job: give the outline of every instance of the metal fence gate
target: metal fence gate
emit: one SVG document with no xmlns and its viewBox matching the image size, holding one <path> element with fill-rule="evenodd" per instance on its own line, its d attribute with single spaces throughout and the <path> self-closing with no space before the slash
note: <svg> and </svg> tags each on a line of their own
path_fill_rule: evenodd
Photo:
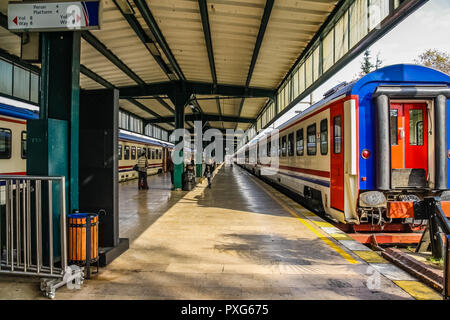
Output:
<svg viewBox="0 0 450 320">
<path fill-rule="evenodd" d="M 83 270 L 75 266 L 68 266 L 67 247 L 66 204 L 65 176 L 57 177 L 29 176 L 0 175 L 0 274 L 9 274 L 41 277 L 41 289 L 47 297 L 54 298 L 56 289 L 66 284 L 74 284 L 73 288 L 79 288 L 83 281 Z"/>
</svg>

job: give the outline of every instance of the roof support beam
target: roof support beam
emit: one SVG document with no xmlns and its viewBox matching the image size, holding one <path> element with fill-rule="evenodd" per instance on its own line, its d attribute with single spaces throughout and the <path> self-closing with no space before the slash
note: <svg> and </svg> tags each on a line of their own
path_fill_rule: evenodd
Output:
<svg viewBox="0 0 450 320">
<path fill-rule="evenodd" d="M 208 11 L 207 4 L 207 0 L 198 0 L 200 11 L 203 29 L 206 46 L 209 62 L 211 73 L 212 79 L 214 84 L 217 84 L 217 78 L 215 65 L 213 49 L 212 45 L 210 27 Z"/>
<path fill-rule="evenodd" d="M 245 85 L 247 89 L 249 87 L 252 76 L 257 60 L 266 29 L 274 3 L 274 0 L 267 0 L 266 3 L 261 21 L 260 27 L 258 33 L 254 49 L 250 65 Z M 244 104 L 245 98 L 243 98 L 240 104 L 238 113 L 238 117 L 240 117 L 242 110 Z M 237 122 L 235 127 L 237 129 Z"/>
<path fill-rule="evenodd" d="M 185 114 L 185 121 L 201 121 L 205 122 L 210 121 L 236 122 L 241 123 L 252 123 L 256 120 L 253 118 L 247 118 L 228 116 L 222 116 L 214 114 Z M 174 122 L 174 116 L 170 116 L 168 117 L 161 117 L 153 119 L 147 120 L 151 123 L 159 123 Z"/>
<path fill-rule="evenodd" d="M 154 37 L 156 41 L 163 51 L 180 80 L 184 80 L 186 79 L 172 52 L 169 47 L 162 33 L 147 4 L 145 0 L 134 0 L 135 4 Z"/>
<path fill-rule="evenodd" d="M 160 54 L 158 49 L 153 41 L 147 34 L 142 27 L 133 13 L 129 14 L 124 12 L 122 8 L 118 5 L 116 0 L 113 0 L 116 6 L 123 16 L 127 21 L 130 26 L 135 32 L 138 37 L 145 46 L 149 52 L 169 79 L 174 80 L 174 75 L 169 67 L 162 58 Z"/>
<path fill-rule="evenodd" d="M 160 95 L 171 95 L 176 89 L 181 87 L 190 92 L 197 95 L 218 95 L 229 96 L 270 98 L 273 99 L 275 95 L 275 90 L 262 88 L 249 87 L 236 85 L 218 84 L 215 87 L 213 83 L 190 81 L 173 81 L 169 82 L 165 82 L 142 85 L 143 86 L 131 86 L 119 87 L 121 98 L 134 97 L 142 97 Z"/>
<path fill-rule="evenodd" d="M 109 60 L 115 65 L 123 72 L 132 79 L 139 85 L 143 85 L 146 83 L 124 63 L 110 50 L 99 40 L 91 33 L 88 31 L 83 31 L 82 34 L 82 38 L 92 46 Z"/>
</svg>

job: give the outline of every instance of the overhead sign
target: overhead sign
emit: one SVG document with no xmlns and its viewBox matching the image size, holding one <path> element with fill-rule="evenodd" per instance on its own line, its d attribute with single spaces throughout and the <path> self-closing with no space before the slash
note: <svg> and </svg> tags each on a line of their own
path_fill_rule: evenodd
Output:
<svg viewBox="0 0 450 320">
<path fill-rule="evenodd" d="M 21 31 L 25 32 L 40 31 L 72 31 L 92 29 L 99 29 L 100 25 L 100 4 L 99 0 L 90 0 L 86 1 L 60 2 L 47 2 L 31 3 L 27 2 L 13 3 L 8 3 L 8 29 L 12 31 Z"/>
</svg>

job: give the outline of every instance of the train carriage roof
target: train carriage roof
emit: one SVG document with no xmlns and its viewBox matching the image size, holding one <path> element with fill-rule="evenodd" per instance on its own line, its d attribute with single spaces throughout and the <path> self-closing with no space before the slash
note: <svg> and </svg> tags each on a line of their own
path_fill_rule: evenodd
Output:
<svg viewBox="0 0 450 320">
<path fill-rule="evenodd" d="M 19 107 L 17 107 L 2 103 L 0 103 L 0 115 L 1 115 L 18 118 L 27 120 L 30 119 L 36 119 L 39 117 L 37 112 L 35 112 L 31 110 Z"/>
<path fill-rule="evenodd" d="M 339 97 L 351 95 L 359 95 L 363 92 L 367 94 L 366 86 L 373 83 L 386 84 L 411 83 L 419 85 L 428 85 L 432 84 L 441 85 L 446 85 L 450 87 L 450 76 L 447 75 L 435 69 L 413 64 L 397 64 L 378 69 L 370 73 L 358 80 L 348 83 L 342 83 L 336 86 L 325 93 L 324 98 L 289 120 L 278 126 L 277 129 L 280 129 L 317 110 Z"/>
<path fill-rule="evenodd" d="M 160 141 L 152 138 L 130 133 L 122 132 L 122 129 L 119 133 L 119 139 L 120 139 L 137 142 L 146 143 L 164 147 L 171 147 L 175 146 L 172 143 Z"/>
</svg>

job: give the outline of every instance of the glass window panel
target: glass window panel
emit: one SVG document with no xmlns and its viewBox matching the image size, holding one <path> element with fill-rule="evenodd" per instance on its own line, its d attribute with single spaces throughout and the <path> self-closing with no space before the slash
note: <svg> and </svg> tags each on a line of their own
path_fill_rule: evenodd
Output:
<svg viewBox="0 0 450 320">
<path fill-rule="evenodd" d="M 310 55 L 307 59 L 305 65 L 306 69 L 305 82 L 306 88 L 307 88 L 311 85 L 313 80 L 312 69 L 312 55 Z"/>
<path fill-rule="evenodd" d="M 335 154 L 340 154 L 341 152 L 341 148 L 342 140 L 341 142 L 342 137 L 341 124 L 341 116 L 337 116 L 333 118 L 333 149 Z"/>
<path fill-rule="evenodd" d="M 134 160 L 136 159 L 136 148 L 137 147 L 133 146 L 131 148 L 131 159 Z"/>
<path fill-rule="evenodd" d="M 313 55 L 313 81 L 316 81 L 320 75 L 320 46 L 319 46 L 314 50 Z"/>
<path fill-rule="evenodd" d="M 287 137 L 285 136 L 284 135 L 281 139 L 281 156 L 284 157 L 286 156 L 287 150 Z"/>
<path fill-rule="evenodd" d="M 27 143 L 26 138 L 27 140 L 27 135 L 26 131 L 22 131 L 21 134 L 21 157 L 22 159 L 26 159 L 27 155 Z"/>
<path fill-rule="evenodd" d="M 316 155 L 317 148 L 316 139 L 316 124 L 313 124 L 307 127 L 307 154 L 310 155 Z"/>
<path fill-rule="evenodd" d="M 12 64 L 4 60 L 0 59 L 0 92 L 8 95 L 12 95 L 12 72 L 13 68 Z"/>
<path fill-rule="evenodd" d="M 391 141 L 391 145 L 398 145 L 398 110 L 390 110 L 390 131 Z"/>
<path fill-rule="evenodd" d="M 411 109 L 413 110 L 409 110 L 409 144 L 412 145 L 422 146 L 424 142 L 423 121 L 423 111 L 420 109 Z"/>
<path fill-rule="evenodd" d="M 328 128 L 327 119 L 323 119 L 320 123 L 320 147 L 321 155 L 326 155 L 328 152 Z"/>
<path fill-rule="evenodd" d="M 369 30 L 372 30 L 379 25 L 379 24 L 389 13 L 389 0 L 369 0 Z"/>
<path fill-rule="evenodd" d="M 292 78 L 293 84 L 293 95 L 294 99 L 299 95 L 299 91 L 298 76 L 298 69 L 297 69 L 294 74 Z"/>
<path fill-rule="evenodd" d="M 367 0 L 356 0 L 352 5 L 349 10 L 350 18 L 350 47 L 354 46 L 366 35 L 368 31 L 367 12 Z"/>
<path fill-rule="evenodd" d="M 296 148 L 297 156 L 303 156 L 304 154 L 304 141 L 303 128 L 300 129 L 296 131 Z"/>
<path fill-rule="evenodd" d="M 0 128 L 0 159 L 10 159 L 11 157 L 11 147 L 12 133 L 10 129 L 2 128 Z"/>
<path fill-rule="evenodd" d="M 30 94 L 30 100 L 33 102 L 38 103 L 39 99 L 39 85 L 40 79 L 39 75 L 32 73 L 30 73 L 31 79 L 30 83 L 31 87 Z"/>
<path fill-rule="evenodd" d="M 304 63 L 302 63 L 299 70 L 299 92 L 302 93 L 305 89 L 305 68 Z"/>
<path fill-rule="evenodd" d="M 118 160 L 122 160 L 122 146 L 120 143 L 118 146 Z"/>
<path fill-rule="evenodd" d="M 14 66 L 14 79 L 13 92 L 13 96 L 26 100 L 29 100 L 30 96 L 30 72 L 17 66 Z"/>
<path fill-rule="evenodd" d="M 347 11 L 343 16 L 338 22 L 335 27 L 335 60 L 338 61 L 348 50 L 348 18 Z"/>
<path fill-rule="evenodd" d="M 289 156 L 293 156 L 294 154 L 294 133 L 290 133 L 288 136 L 288 154 Z"/>
<path fill-rule="evenodd" d="M 323 70 L 324 72 L 330 68 L 334 63 L 334 39 L 333 30 L 331 30 L 324 39 L 323 42 Z"/>
</svg>

